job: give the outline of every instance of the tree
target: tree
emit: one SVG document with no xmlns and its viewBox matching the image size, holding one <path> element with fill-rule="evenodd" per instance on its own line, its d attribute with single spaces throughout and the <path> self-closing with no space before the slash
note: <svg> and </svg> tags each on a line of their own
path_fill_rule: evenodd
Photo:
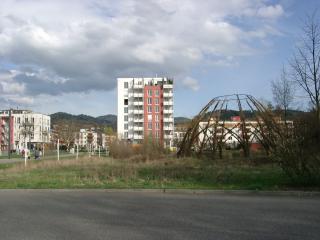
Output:
<svg viewBox="0 0 320 240">
<path fill-rule="evenodd" d="M 113 129 L 111 128 L 113 127 L 108 126 L 104 128 L 104 133 L 109 136 L 111 136 L 115 134 Z"/>
<path fill-rule="evenodd" d="M 297 47 L 297 51 L 291 63 L 293 70 L 293 76 L 295 81 L 307 94 L 311 102 L 317 117 L 318 125 L 320 125 L 320 24 L 315 11 L 311 16 L 307 16 L 307 19 L 303 28 L 303 35 L 301 43 L 301 46 Z"/>
<path fill-rule="evenodd" d="M 55 126 L 55 130 L 57 134 L 57 136 L 63 144 L 65 144 L 67 148 L 67 150 L 69 150 L 71 145 L 74 144 L 76 136 L 76 134 L 79 130 L 75 125 L 73 121 L 67 122 L 63 121 L 61 122 L 60 122 Z"/>
<path fill-rule="evenodd" d="M 292 84 L 291 84 L 286 70 L 285 67 L 283 67 L 280 78 L 276 81 L 272 81 L 271 86 L 272 84 L 272 91 L 274 100 L 276 104 L 283 112 L 284 118 L 284 120 L 286 123 L 288 110 L 292 103 L 294 98 L 294 88 Z"/>
</svg>

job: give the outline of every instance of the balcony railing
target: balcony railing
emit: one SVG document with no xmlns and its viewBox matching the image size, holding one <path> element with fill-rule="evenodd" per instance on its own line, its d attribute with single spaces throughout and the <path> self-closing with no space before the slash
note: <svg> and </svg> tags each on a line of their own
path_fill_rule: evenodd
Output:
<svg viewBox="0 0 320 240">
<path fill-rule="evenodd" d="M 163 105 L 168 106 L 173 106 L 173 101 L 165 101 L 164 100 Z"/>
<path fill-rule="evenodd" d="M 142 84 L 138 85 L 140 84 L 135 84 L 134 83 L 133 88 L 138 89 L 142 89 L 143 87 L 143 85 Z"/>
<path fill-rule="evenodd" d="M 173 138 L 173 134 L 165 134 L 164 137 L 164 139 L 172 139 Z"/>
<path fill-rule="evenodd" d="M 133 97 L 143 97 L 145 95 L 142 93 L 133 93 L 133 95 L 132 93 Z"/>
<path fill-rule="evenodd" d="M 143 135 L 135 135 L 134 134 L 133 139 L 138 139 L 139 140 L 143 139 Z"/>
<path fill-rule="evenodd" d="M 143 129 L 143 126 L 134 126 L 133 129 L 135 131 L 143 131 L 144 127 Z"/>
<path fill-rule="evenodd" d="M 168 131 L 172 131 L 173 130 L 173 126 L 165 126 L 164 125 L 163 130 Z"/>
<path fill-rule="evenodd" d="M 136 106 L 142 106 L 143 104 L 143 102 L 141 101 L 137 101 L 133 102 L 133 105 Z"/>
<path fill-rule="evenodd" d="M 164 83 L 163 88 L 168 89 L 172 89 L 173 87 L 173 85 L 171 84 L 165 84 Z"/>
<path fill-rule="evenodd" d="M 145 120 L 142 118 L 134 118 L 134 120 L 132 121 L 137 122 L 143 122 Z"/>
<path fill-rule="evenodd" d="M 173 113 L 173 109 L 164 109 L 163 112 L 165 114 L 172 114 Z"/>
<path fill-rule="evenodd" d="M 132 111 L 134 112 L 132 113 L 137 114 L 143 114 L 144 113 L 143 109 L 137 110 L 136 109 Z"/>
<path fill-rule="evenodd" d="M 163 121 L 166 122 L 173 122 L 173 118 L 164 118 Z"/>
<path fill-rule="evenodd" d="M 173 93 L 171 92 L 164 92 L 163 95 L 163 97 L 173 97 Z"/>
</svg>

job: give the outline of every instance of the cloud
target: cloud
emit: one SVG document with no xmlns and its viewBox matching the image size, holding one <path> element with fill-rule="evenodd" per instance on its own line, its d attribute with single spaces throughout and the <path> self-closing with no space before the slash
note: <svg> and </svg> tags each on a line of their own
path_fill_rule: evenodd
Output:
<svg viewBox="0 0 320 240">
<path fill-rule="evenodd" d="M 195 79 L 188 76 L 188 78 L 187 76 L 184 80 L 183 78 L 182 84 L 184 87 L 190 89 L 194 91 L 198 91 L 200 87 L 198 81 Z"/>
<path fill-rule="evenodd" d="M 218 65 L 230 65 L 240 57 L 255 54 L 257 50 L 250 45 L 259 46 L 259 42 L 275 34 L 276 30 L 270 32 L 271 26 L 258 21 L 261 18 L 277 18 L 283 14 L 282 5 L 269 5 L 262 1 L 241 0 L 237 1 L 197 1 L 190 0 L 172 1 L 166 0 L 136 1 L 132 0 L 114 1 L 85 0 L 55 1 L 46 0 L 42 1 L 27 0 L 23 1 L 4 0 L 0 1 L 0 62 L 10 63 L 10 80 L 2 81 L 2 93 L 29 98 L 43 94 L 56 95 L 115 89 L 117 76 L 146 76 L 150 75 L 183 76 L 183 84 L 197 91 L 198 85 L 194 79 L 187 77 L 193 67 L 209 62 L 214 62 Z M 237 23 L 237 19 L 243 21 L 257 21 L 257 25 L 247 30 Z M 9 68 L 5 63 L 2 68 Z"/>
<path fill-rule="evenodd" d="M 257 14 L 257 16 L 265 18 L 274 19 L 279 17 L 283 15 L 284 13 L 284 11 L 281 5 L 278 4 L 273 6 L 272 5 L 268 6 L 264 6 L 258 9 Z"/>
</svg>

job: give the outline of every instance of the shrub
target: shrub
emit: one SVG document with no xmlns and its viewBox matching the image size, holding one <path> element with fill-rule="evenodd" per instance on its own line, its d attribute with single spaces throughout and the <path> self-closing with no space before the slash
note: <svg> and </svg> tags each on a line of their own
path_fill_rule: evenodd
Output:
<svg viewBox="0 0 320 240">
<path fill-rule="evenodd" d="M 109 150 L 110 156 L 114 157 L 112 158 L 121 159 L 128 158 L 133 155 L 133 149 L 130 143 L 127 142 L 122 140 L 116 140 L 112 142 L 111 142 Z"/>
<path fill-rule="evenodd" d="M 159 159 L 165 157 L 170 151 L 164 148 L 162 145 L 155 141 L 151 139 L 147 139 L 141 144 L 133 144 L 129 142 L 117 140 L 111 143 L 110 148 L 110 156 L 117 159 L 130 159 L 134 161 L 145 161 Z"/>
<path fill-rule="evenodd" d="M 272 152 L 272 156 L 280 165 L 283 170 L 290 178 L 294 183 L 303 186 L 315 185 L 320 183 L 320 128 L 317 120 L 313 114 L 305 114 L 305 115 L 296 120 L 293 128 L 283 127 L 281 132 L 278 136 L 274 138 L 275 142 Z"/>
</svg>

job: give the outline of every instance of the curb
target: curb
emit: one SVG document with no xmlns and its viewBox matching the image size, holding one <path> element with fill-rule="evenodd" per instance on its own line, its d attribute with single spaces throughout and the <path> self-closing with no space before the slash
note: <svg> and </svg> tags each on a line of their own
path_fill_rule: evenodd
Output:
<svg viewBox="0 0 320 240">
<path fill-rule="evenodd" d="M 214 190 L 192 189 L 148 189 L 130 188 L 132 189 L 118 188 L 120 189 L 114 188 L 115 189 L 109 188 L 111 189 L 0 189 L 0 193 L 3 192 L 24 191 L 29 192 L 90 192 L 94 192 L 117 193 L 152 193 L 175 194 L 181 194 L 204 195 L 223 195 L 246 196 L 264 196 L 277 197 L 275 196 L 282 197 L 313 197 L 320 198 L 320 191 L 269 191 L 247 190 Z"/>
</svg>

